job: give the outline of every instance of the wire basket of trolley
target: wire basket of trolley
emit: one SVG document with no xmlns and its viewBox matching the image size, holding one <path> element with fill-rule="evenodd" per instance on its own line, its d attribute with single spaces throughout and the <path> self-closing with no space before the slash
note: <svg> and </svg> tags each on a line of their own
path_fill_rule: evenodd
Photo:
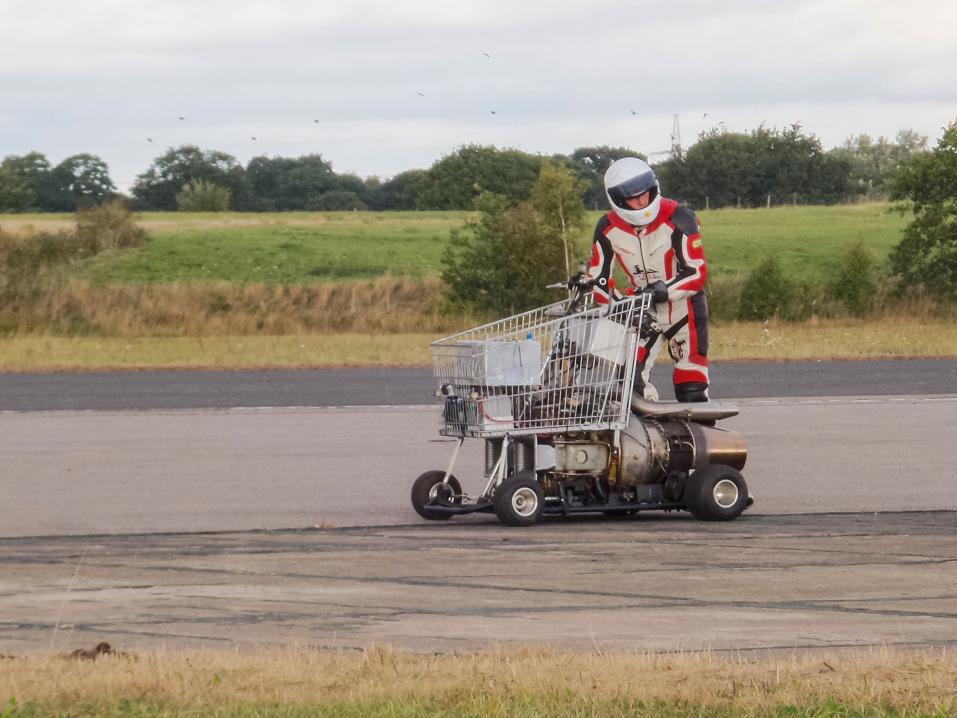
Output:
<svg viewBox="0 0 957 718">
<path fill-rule="evenodd" d="M 647 509 L 688 510 L 701 519 L 725 520 L 737 517 L 751 502 L 741 472 L 748 452 L 739 433 L 713 428 L 716 420 L 738 414 L 735 406 L 716 402 L 689 404 L 649 401 L 631 396 L 639 342 L 654 341 L 657 330 L 647 293 L 606 305 L 595 305 L 583 287 L 575 287 L 567 300 L 492 322 L 436 341 L 431 344 L 434 374 L 442 404 L 439 434 L 458 439 L 447 469 L 424 472 L 413 484 L 411 496 L 414 509 L 425 519 L 439 520 L 463 513 L 494 512 L 503 523 L 514 526 L 533 525 L 544 513 L 569 514 L 578 512 L 629 513 Z M 474 499 L 465 494 L 453 471 L 463 442 L 468 438 L 485 440 L 484 490 Z"/>
</svg>

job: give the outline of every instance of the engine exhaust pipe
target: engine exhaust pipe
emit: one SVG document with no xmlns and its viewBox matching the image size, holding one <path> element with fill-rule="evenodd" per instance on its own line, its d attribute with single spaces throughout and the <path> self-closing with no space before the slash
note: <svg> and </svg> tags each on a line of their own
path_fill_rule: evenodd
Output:
<svg viewBox="0 0 957 718">
<path fill-rule="evenodd" d="M 693 437 L 695 449 L 694 468 L 698 469 L 709 464 L 717 464 L 729 466 L 740 471 L 744 468 L 747 458 L 747 445 L 743 435 L 739 432 L 700 425 L 689 421 L 688 426 Z"/>
</svg>

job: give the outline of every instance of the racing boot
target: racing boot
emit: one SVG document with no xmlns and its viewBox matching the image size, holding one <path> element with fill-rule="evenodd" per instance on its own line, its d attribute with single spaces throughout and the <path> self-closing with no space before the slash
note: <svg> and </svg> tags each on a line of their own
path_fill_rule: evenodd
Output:
<svg viewBox="0 0 957 718">
<path fill-rule="evenodd" d="M 688 382 L 674 385 L 675 395 L 678 402 L 705 402 L 709 401 L 708 388 L 708 384 L 703 382 Z"/>
<path fill-rule="evenodd" d="M 688 382 L 674 385 L 675 393 L 677 401 L 686 403 L 691 402 L 706 402 L 710 401 L 708 394 L 708 384 L 703 382 Z M 698 423 L 707 426 L 716 426 L 716 420 L 698 420 Z"/>
</svg>

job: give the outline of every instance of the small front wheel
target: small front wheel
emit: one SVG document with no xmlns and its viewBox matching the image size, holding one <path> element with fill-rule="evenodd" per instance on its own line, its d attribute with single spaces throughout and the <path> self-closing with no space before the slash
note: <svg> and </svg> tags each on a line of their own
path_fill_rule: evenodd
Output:
<svg viewBox="0 0 957 718">
<path fill-rule="evenodd" d="M 417 478 L 413 484 L 411 492 L 411 502 L 416 512 L 425 519 L 434 520 L 446 520 L 452 517 L 452 513 L 436 509 L 435 506 L 454 506 L 462 503 L 462 490 L 459 482 L 453 475 L 449 475 L 447 482 L 443 482 L 446 472 L 439 470 L 432 470 L 424 473 Z"/>
<path fill-rule="evenodd" d="M 495 491 L 493 502 L 493 506 L 495 513 L 501 522 L 509 526 L 528 526 L 534 524 L 540 519 L 544 506 L 544 492 L 533 471 L 522 471 L 506 479 Z"/>
<path fill-rule="evenodd" d="M 732 467 L 714 464 L 706 466 L 693 472 L 686 481 L 684 491 L 684 498 L 688 509 L 697 519 L 713 521 L 726 521 L 737 518 L 748 505 L 748 491 L 746 483 L 741 473 Z"/>
</svg>

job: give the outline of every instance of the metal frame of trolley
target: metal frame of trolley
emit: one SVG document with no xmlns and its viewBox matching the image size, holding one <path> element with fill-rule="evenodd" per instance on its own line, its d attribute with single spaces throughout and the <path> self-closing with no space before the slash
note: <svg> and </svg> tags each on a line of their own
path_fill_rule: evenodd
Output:
<svg viewBox="0 0 957 718">
<path fill-rule="evenodd" d="M 441 484 L 447 485 L 465 438 L 486 439 L 485 489 L 473 504 L 464 493 L 437 509 L 456 514 L 490 510 L 495 488 L 509 475 L 510 470 L 538 470 L 553 463 L 555 447 L 548 444 L 550 437 L 600 431 L 620 431 L 628 426 L 640 327 L 649 310 L 651 299 L 646 293 L 607 305 L 594 305 L 589 298 L 576 293 L 572 298 L 473 328 L 431 343 L 434 374 L 443 403 L 439 434 L 458 439 Z"/>
</svg>

